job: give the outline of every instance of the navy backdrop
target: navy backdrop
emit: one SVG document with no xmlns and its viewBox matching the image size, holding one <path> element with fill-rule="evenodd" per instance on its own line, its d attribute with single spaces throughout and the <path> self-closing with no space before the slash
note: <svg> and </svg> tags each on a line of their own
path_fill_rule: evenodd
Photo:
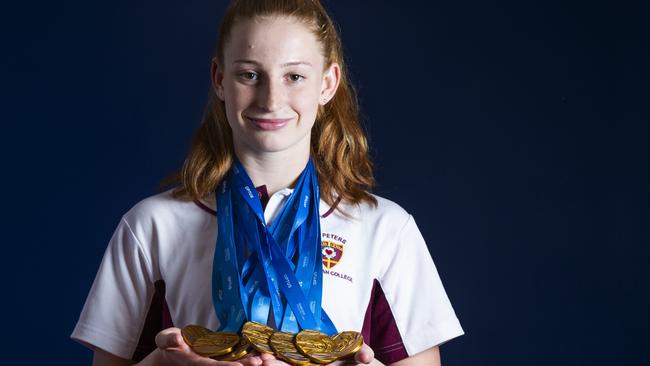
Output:
<svg viewBox="0 0 650 366">
<path fill-rule="evenodd" d="M 340 26 L 353 79 L 357 85 L 376 164 L 377 193 L 391 198 L 413 213 L 427 241 L 466 335 L 441 347 L 444 365 L 647 365 L 644 349 L 650 344 L 649 245 L 648 101 L 650 92 L 647 8 L 589 1 L 514 1 L 396 2 L 327 0 L 327 4 Z M 3 205 L 2 256 L 4 365 L 47 364 L 89 365 L 92 353 L 69 339 L 106 245 L 121 215 L 139 200 L 158 191 L 159 180 L 179 168 L 202 113 L 209 88 L 209 62 L 224 1 L 72 1 L 33 1 L 2 8 L 2 107 Z"/>
</svg>

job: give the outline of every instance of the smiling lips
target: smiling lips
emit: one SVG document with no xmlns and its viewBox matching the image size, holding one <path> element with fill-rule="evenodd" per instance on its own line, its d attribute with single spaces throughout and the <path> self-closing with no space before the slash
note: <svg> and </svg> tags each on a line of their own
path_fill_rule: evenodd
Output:
<svg viewBox="0 0 650 366">
<path fill-rule="evenodd" d="M 287 125 L 293 118 L 279 119 L 266 119 L 258 118 L 246 117 L 249 121 L 253 123 L 256 127 L 262 130 L 276 130 L 281 128 Z"/>
</svg>

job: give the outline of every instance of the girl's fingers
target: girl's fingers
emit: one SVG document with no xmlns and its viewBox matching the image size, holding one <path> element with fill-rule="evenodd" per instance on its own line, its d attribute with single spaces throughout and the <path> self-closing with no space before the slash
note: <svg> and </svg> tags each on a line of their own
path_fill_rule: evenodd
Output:
<svg viewBox="0 0 650 366">
<path fill-rule="evenodd" d="M 262 366 L 290 366 L 290 365 L 282 361 L 275 359 L 268 359 L 270 360 L 265 360 Z"/>
<path fill-rule="evenodd" d="M 175 348 L 181 346 L 183 343 L 182 337 L 180 333 L 180 328 L 169 328 L 164 330 L 163 330 L 156 335 L 155 340 L 156 346 L 161 349 Z"/>
<path fill-rule="evenodd" d="M 372 349 L 364 343 L 361 349 L 355 354 L 355 358 L 356 362 L 364 364 L 368 364 L 372 362 L 374 359 L 374 353 Z"/>
<path fill-rule="evenodd" d="M 240 362 L 219 361 L 204 357 L 199 356 L 195 354 L 185 354 L 184 357 L 183 365 L 200 366 L 245 366 Z"/>
<path fill-rule="evenodd" d="M 246 358 L 238 361 L 244 365 L 242 366 L 261 366 L 263 362 L 263 360 L 258 356 L 254 356 L 252 357 Z"/>
<path fill-rule="evenodd" d="M 262 361 L 270 360 L 274 360 L 276 358 L 273 355 L 265 353 L 263 353 L 259 356 Z"/>
<path fill-rule="evenodd" d="M 158 333 L 155 338 L 156 345 L 162 352 L 164 359 L 168 361 L 167 363 L 182 365 L 203 366 L 260 366 L 261 360 L 252 360 L 245 365 L 241 362 L 237 362 L 217 361 L 206 357 L 202 357 L 192 351 L 183 339 L 179 328 L 168 328 Z"/>
</svg>

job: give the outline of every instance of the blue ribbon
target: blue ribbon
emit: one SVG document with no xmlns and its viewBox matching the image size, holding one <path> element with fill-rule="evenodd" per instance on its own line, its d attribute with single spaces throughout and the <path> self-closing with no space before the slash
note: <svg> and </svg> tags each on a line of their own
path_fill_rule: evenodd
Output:
<svg viewBox="0 0 650 366">
<path fill-rule="evenodd" d="M 336 328 L 321 307 L 322 297 L 321 240 L 319 210 L 319 190 L 314 166 L 311 159 L 299 178 L 295 189 L 271 226 L 267 226 L 259 197 L 252 182 L 239 162 L 235 162 L 229 174 L 217 190 L 217 208 L 218 234 L 213 265 L 212 288 L 215 311 L 220 321 L 220 330 L 237 332 L 246 319 L 266 324 L 272 316 L 277 329 L 296 333 L 302 329 L 318 330 L 330 335 L 336 334 Z M 247 249 L 251 254 L 246 256 Z"/>
</svg>

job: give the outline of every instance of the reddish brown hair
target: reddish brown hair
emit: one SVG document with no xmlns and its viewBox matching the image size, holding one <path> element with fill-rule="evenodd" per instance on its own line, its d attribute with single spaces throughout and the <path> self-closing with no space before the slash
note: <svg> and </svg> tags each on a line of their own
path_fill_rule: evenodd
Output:
<svg viewBox="0 0 650 366">
<path fill-rule="evenodd" d="M 374 184 L 372 165 L 368 155 L 367 139 L 359 121 L 359 107 L 354 90 L 347 76 L 340 37 L 330 17 L 318 0 L 233 0 L 227 10 L 221 25 L 215 56 L 221 65 L 224 59 L 224 47 L 236 22 L 264 16 L 288 16 L 299 20 L 315 34 L 321 45 L 326 67 L 336 62 L 341 67 L 341 80 L 335 95 L 325 106 L 320 106 L 311 135 L 311 156 L 315 163 L 322 199 L 332 206 L 337 198 L 350 203 L 368 202 L 376 205 L 376 199 L 368 192 Z M 226 118 L 224 104 L 212 90 L 202 122 L 194 137 L 181 171 L 165 182 L 178 184 L 173 192 L 173 196 L 195 199 L 204 199 L 213 192 L 230 169 L 235 155 L 233 147 L 232 132 Z"/>
</svg>

